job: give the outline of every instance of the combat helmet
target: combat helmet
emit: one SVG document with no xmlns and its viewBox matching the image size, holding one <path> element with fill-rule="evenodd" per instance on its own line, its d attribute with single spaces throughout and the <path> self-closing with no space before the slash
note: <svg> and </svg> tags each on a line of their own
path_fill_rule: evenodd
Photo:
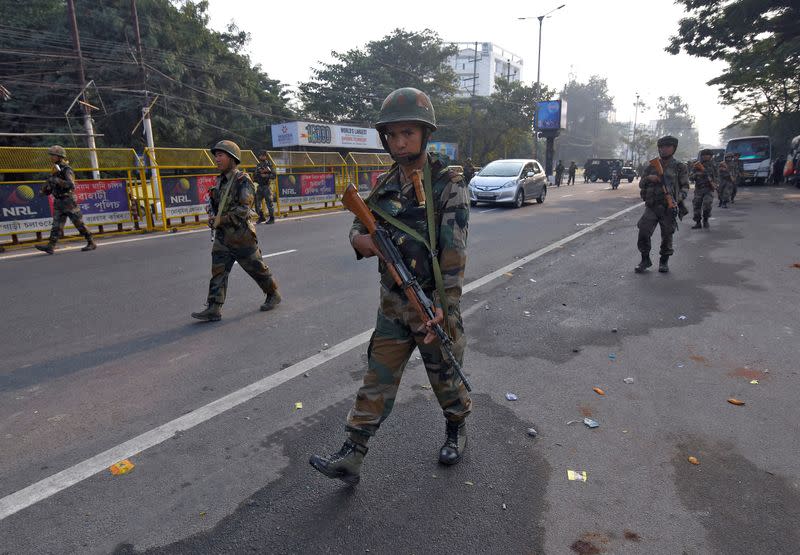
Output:
<svg viewBox="0 0 800 555">
<path fill-rule="evenodd" d="M 658 147 L 667 146 L 672 146 L 677 148 L 678 144 L 678 140 L 675 136 L 667 135 L 658 139 L 657 144 Z"/>
<path fill-rule="evenodd" d="M 212 155 L 219 151 L 223 152 L 231 156 L 235 160 L 237 164 L 241 162 L 241 152 L 240 148 L 237 144 L 232 141 L 228 140 L 222 140 L 217 143 L 211 150 Z"/>
<path fill-rule="evenodd" d="M 48 154 L 58 156 L 62 158 L 66 158 L 67 156 L 66 151 L 64 147 L 59 145 L 52 145 L 48 150 Z"/>
<path fill-rule="evenodd" d="M 379 131 L 384 127 L 391 123 L 411 121 L 421 123 L 432 131 L 437 129 L 434 109 L 430 99 L 427 94 L 413 87 L 403 87 L 391 92 L 382 103 L 378 120 L 375 124 L 375 128 Z"/>
<path fill-rule="evenodd" d="M 709 155 L 713 156 L 713 151 L 710 149 L 703 149 L 700 151 L 700 155 L 703 156 Z"/>
</svg>

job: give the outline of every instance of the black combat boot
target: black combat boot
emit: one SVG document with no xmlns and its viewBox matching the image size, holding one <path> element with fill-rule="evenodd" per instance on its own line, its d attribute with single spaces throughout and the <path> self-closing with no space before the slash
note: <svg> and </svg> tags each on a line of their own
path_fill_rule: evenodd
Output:
<svg viewBox="0 0 800 555">
<path fill-rule="evenodd" d="M 635 273 L 645 273 L 646 269 L 652 266 L 652 262 L 650 258 L 649 254 L 642 253 L 642 257 L 640 263 L 635 268 Z"/>
<path fill-rule="evenodd" d="M 266 222 L 266 224 L 273 224 L 275 223 L 275 219 L 274 215 L 270 215 L 269 219 Z"/>
<path fill-rule="evenodd" d="M 195 312 L 191 314 L 193 318 L 204 321 L 219 321 L 221 318 L 221 304 L 215 303 L 209 303 L 206 309 L 201 312 Z"/>
<path fill-rule="evenodd" d="M 368 449 L 365 444 L 358 443 L 348 438 L 338 452 L 327 457 L 323 457 L 318 455 L 312 455 L 309 460 L 309 464 L 314 468 L 329 478 L 337 478 L 352 486 L 358 485 L 360 478 L 360 470 L 364 457 L 368 453 Z"/>
<path fill-rule="evenodd" d="M 93 239 L 91 235 L 86 236 L 87 244 L 80 250 L 83 252 L 95 250 L 97 249 L 97 246 Z"/>
<path fill-rule="evenodd" d="M 710 228 L 709 221 L 709 217 L 705 215 L 702 221 L 702 227 L 706 229 L 708 229 Z"/>
<path fill-rule="evenodd" d="M 256 224 L 261 224 L 266 222 L 267 221 L 263 216 L 259 216 L 258 220 L 257 220 Z"/>
<path fill-rule="evenodd" d="M 659 260 L 659 264 L 658 271 L 661 273 L 668 273 L 669 271 L 668 262 L 669 256 L 666 256 L 662 255 Z"/>
<path fill-rule="evenodd" d="M 276 287 L 273 292 L 267 295 L 265 301 L 260 307 L 260 311 L 269 311 L 274 309 L 281 302 L 282 298 Z"/>
<path fill-rule="evenodd" d="M 50 255 L 54 255 L 54 246 L 51 242 L 46 245 L 36 245 L 35 248 Z"/>
<path fill-rule="evenodd" d="M 454 465 L 460 461 L 466 448 L 467 440 L 466 428 L 464 422 L 456 422 L 446 421 L 446 439 L 444 445 L 441 447 L 439 455 L 439 463 L 446 465 Z"/>
<path fill-rule="evenodd" d="M 702 227 L 701 221 L 702 220 L 699 219 L 695 220 L 695 225 L 690 229 L 701 229 Z"/>
</svg>

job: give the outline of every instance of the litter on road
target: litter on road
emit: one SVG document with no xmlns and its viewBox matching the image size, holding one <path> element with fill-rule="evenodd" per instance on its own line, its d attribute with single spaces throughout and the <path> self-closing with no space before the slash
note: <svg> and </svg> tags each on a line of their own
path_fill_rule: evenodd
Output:
<svg viewBox="0 0 800 555">
<path fill-rule="evenodd" d="M 574 481 L 587 482 L 588 478 L 586 471 L 581 471 L 567 470 L 567 476 L 570 481 Z"/>
<path fill-rule="evenodd" d="M 609 359 L 612 360 L 616 360 L 616 354 L 614 353 L 610 353 L 608 356 Z"/>
<path fill-rule="evenodd" d="M 532 427 L 530 428 L 528 428 L 526 432 L 528 436 L 533 437 L 535 437 L 534 438 L 538 436 L 538 433 L 536 429 Z"/>
<path fill-rule="evenodd" d="M 758 385 L 759 383 L 760 382 L 756 379 L 754 379 L 749 382 L 752 385 Z"/>
<path fill-rule="evenodd" d="M 593 429 L 599 427 L 599 423 L 596 421 L 588 417 L 583 419 L 583 422 L 588 428 Z"/>
<path fill-rule="evenodd" d="M 628 377 L 623 379 L 623 382 L 627 384 L 631 384 L 635 383 L 635 382 L 634 378 L 630 377 Z"/>
<path fill-rule="evenodd" d="M 695 457 L 693 456 L 689 456 L 687 460 L 688 460 L 688 462 L 694 465 L 698 465 L 700 464 L 699 460 Z"/>
<path fill-rule="evenodd" d="M 301 402 L 296 402 L 294 405 L 294 409 L 297 410 L 299 410 L 303 408 L 303 403 Z"/>
<path fill-rule="evenodd" d="M 126 459 L 109 466 L 109 471 L 114 475 L 120 475 L 125 474 L 131 471 L 135 466 L 130 460 Z"/>
<path fill-rule="evenodd" d="M 730 398 L 726 401 L 731 404 L 738 406 L 742 406 L 745 405 L 745 402 L 736 398 Z"/>
<path fill-rule="evenodd" d="M 686 320 L 687 318 L 687 316 L 683 315 L 679 315 L 678 318 L 680 320 Z"/>
<path fill-rule="evenodd" d="M 592 387 L 593 391 L 599 395 L 604 396 L 605 396 L 605 394 L 604 390 L 598 387 Z"/>
<path fill-rule="evenodd" d="M 517 395 L 513 393 L 507 392 L 505 396 L 508 401 L 517 401 L 518 399 Z"/>
</svg>

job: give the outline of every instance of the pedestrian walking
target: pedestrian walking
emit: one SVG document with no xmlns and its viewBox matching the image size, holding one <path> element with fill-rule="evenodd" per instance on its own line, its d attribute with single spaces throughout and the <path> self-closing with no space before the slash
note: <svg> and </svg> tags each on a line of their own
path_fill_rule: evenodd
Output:
<svg viewBox="0 0 800 555">
<path fill-rule="evenodd" d="M 656 227 L 660 226 L 661 238 L 659 272 L 665 273 L 669 271 L 668 264 L 669 257 L 674 254 L 673 235 L 677 227 L 677 217 L 681 217 L 688 212 L 684 205 L 689 189 L 687 166 L 673 158 L 678 144 L 678 139 L 669 135 L 660 138 L 657 142 L 659 157 L 646 166 L 639 183 L 640 195 L 645 204 L 645 211 L 637 224 L 639 230 L 637 244 L 642 259 L 635 269 L 635 273 L 644 273 L 652 264 L 650 257 L 651 239 Z M 658 163 L 663 171 L 663 176 L 658 175 Z M 670 207 L 670 199 L 677 205 L 675 209 Z"/>
<path fill-rule="evenodd" d="M 462 174 L 447 169 L 437 158 L 426 155 L 426 145 L 436 126 L 434 109 L 428 96 L 417 89 L 407 87 L 392 91 L 383 102 L 376 127 L 383 145 L 396 163 L 381 178 L 366 201 L 378 222 L 385 228 L 426 295 L 433 299 L 436 316 L 432 323 L 440 322 L 453 340 L 452 349 L 460 365 L 466 343 L 460 309 L 465 266 L 469 210 L 468 190 Z M 368 450 L 367 443 L 391 412 L 406 364 L 415 349 L 419 349 L 432 389 L 445 416 L 445 440 L 437 458 L 442 465 L 454 465 L 462 459 L 467 441 L 465 421 L 471 410 L 471 400 L 465 386 L 444 354 L 430 326 L 426 327 L 383 263 L 379 262 L 381 288 L 377 322 L 367 350 L 368 367 L 346 422 L 347 439 L 340 450 L 328 456 L 313 455 L 309 462 L 319 472 L 353 485 L 359 482 L 362 462 Z M 365 226 L 356 218 L 350 231 L 350 240 L 358 260 L 379 253 Z"/>
<path fill-rule="evenodd" d="M 575 162 L 571 160 L 568 170 L 568 181 L 567 185 L 574 185 L 575 181 L 577 166 Z"/>
<path fill-rule="evenodd" d="M 263 262 L 262 253 L 259 247 L 254 223 L 256 216 L 253 206 L 255 192 L 253 184 L 247 173 L 237 169 L 241 159 L 240 148 L 232 141 L 222 140 L 211 151 L 214 156 L 217 168 L 221 172 L 209 193 L 210 211 L 208 226 L 213 229 L 212 263 L 206 310 L 190 314 L 194 318 L 205 321 L 217 321 L 221 319 L 221 308 L 225 301 L 229 274 L 236 261 L 252 277 L 267 296 L 260 307 L 262 311 L 273 310 L 282 300 L 270 268 Z"/>
<path fill-rule="evenodd" d="M 262 150 L 259 154 L 259 162 L 256 167 L 254 173 L 257 186 L 255 201 L 256 211 L 258 215 L 258 223 L 274 224 L 275 222 L 273 199 L 271 184 L 275 177 L 271 164 L 268 158 L 268 154 L 266 150 Z M 263 209 L 263 203 L 266 203 L 269 215 L 269 219 L 265 219 Z"/>
<path fill-rule="evenodd" d="M 52 173 L 41 190 L 43 196 L 53 195 L 53 221 L 48 242 L 45 246 L 37 245 L 36 249 L 52 255 L 63 229 L 68 217 L 79 233 L 85 237 L 87 243 L 80 251 L 88 251 L 95 250 L 97 246 L 93 239 L 92 235 L 84 223 L 75 192 L 75 175 L 67 159 L 66 149 L 59 145 L 53 145 L 47 151 L 53 166 Z"/>
<path fill-rule="evenodd" d="M 560 187 L 564 172 L 565 168 L 561 160 L 559 160 L 556 167 L 555 171 L 555 175 L 556 187 Z"/>
<path fill-rule="evenodd" d="M 713 205 L 714 193 L 717 189 L 717 185 L 719 181 L 718 170 L 713 161 L 713 152 L 709 149 L 703 149 L 701 152 L 701 159 L 693 165 L 693 171 L 695 187 L 693 199 L 693 217 L 695 224 L 692 229 L 710 228 L 709 220 Z"/>
</svg>

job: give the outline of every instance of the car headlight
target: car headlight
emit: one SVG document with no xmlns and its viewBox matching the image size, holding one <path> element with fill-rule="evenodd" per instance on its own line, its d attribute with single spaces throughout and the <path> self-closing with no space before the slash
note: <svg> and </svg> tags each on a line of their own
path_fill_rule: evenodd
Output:
<svg viewBox="0 0 800 555">
<path fill-rule="evenodd" d="M 518 183 L 514 180 L 508 182 L 503 185 L 503 188 L 508 188 L 515 187 L 517 184 Z"/>
</svg>

